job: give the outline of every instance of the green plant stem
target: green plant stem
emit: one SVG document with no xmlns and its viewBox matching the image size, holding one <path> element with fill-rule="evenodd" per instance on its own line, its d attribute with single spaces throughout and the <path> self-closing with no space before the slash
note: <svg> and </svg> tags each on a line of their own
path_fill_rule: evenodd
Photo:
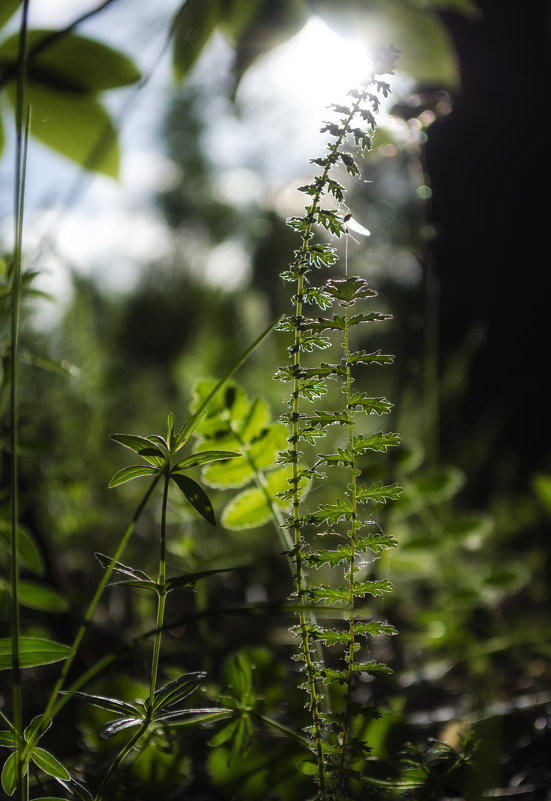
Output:
<svg viewBox="0 0 551 801">
<path fill-rule="evenodd" d="M 351 406 L 352 382 L 350 363 L 350 339 L 349 334 L 350 304 L 347 304 L 345 318 L 345 339 L 344 343 L 346 366 L 346 390 L 348 438 L 348 447 L 351 457 L 351 494 L 352 516 L 349 534 L 350 540 L 350 554 L 348 568 L 348 604 L 351 614 L 349 622 L 349 648 L 347 657 L 348 667 L 346 682 L 346 700 L 345 713 L 342 728 L 342 740 L 337 785 L 337 801 L 341 796 L 343 790 L 344 774 L 347 761 L 348 742 L 351 723 L 352 697 L 354 686 L 355 625 L 355 616 L 354 612 L 355 598 L 354 588 L 356 567 L 357 509 L 357 482 L 355 456 L 353 444 L 353 436 L 354 420 Z"/>
<path fill-rule="evenodd" d="M 300 358 L 302 339 L 302 331 L 300 326 L 303 310 L 303 297 L 305 286 L 304 274 L 306 270 L 309 242 L 312 233 L 313 223 L 333 161 L 329 159 L 318 182 L 318 188 L 314 195 L 309 213 L 311 221 L 302 234 L 302 243 L 298 258 L 300 273 L 297 283 L 295 307 L 295 317 L 296 321 L 293 348 L 293 368 L 294 372 L 292 400 L 292 434 L 291 439 L 292 461 L 292 474 L 291 485 L 293 493 L 292 512 L 296 572 L 295 579 L 299 604 L 304 604 L 305 579 L 303 565 L 301 534 L 300 509 L 301 494 L 299 488 L 298 465 L 298 451 L 300 408 Z M 318 777 L 321 801 L 326 801 L 325 770 L 323 754 L 319 703 L 307 626 L 308 620 L 304 610 L 301 610 L 299 616 L 300 637 L 305 663 L 311 710 L 314 727 L 314 737 L 318 769 Z M 341 126 L 341 132 L 330 148 L 330 154 L 336 154 L 350 128 L 351 123 L 360 106 L 360 98 L 357 98 Z"/>
<path fill-rule="evenodd" d="M 150 691 L 149 700 L 152 705 L 155 692 L 157 679 L 162 635 L 162 629 L 164 622 L 164 615 L 166 599 L 166 513 L 170 475 L 168 470 L 165 474 L 165 479 L 162 504 L 161 519 L 160 553 L 159 557 L 158 594 L 157 619 L 151 670 Z"/>
<path fill-rule="evenodd" d="M 101 783 L 97 793 L 96 794 L 94 801 L 100 801 L 104 790 L 107 784 L 132 749 L 139 741 L 146 732 L 150 724 L 150 720 L 145 720 L 133 737 L 126 743 L 111 764 Z"/>
<path fill-rule="evenodd" d="M 17 96 L 15 130 L 16 136 L 16 171 L 14 204 L 15 208 L 15 238 L 11 281 L 10 382 L 10 542 L 11 550 L 10 573 L 11 606 L 12 714 L 15 732 L 16 773 L 17 777 L 16 800 L 21 801 L 28 797 L 28 783 L 22 779 L 24 762 L 22 754 L 23 732 L 23 718 L 20 655 L 19 651 L 21 632 L 19 589 L 19 479 L 18 475 L 19 419 L 18 381 L 19 377 L 19 339 L 21 304 L 21 280 L 22 246 L 26 167 L 31 110 L 27 109 L 26 122 L 23 127 L 24 96 L 26 79 L 26 44 L 29 0 L 24 0 L 21 17 L 17 71 Z"/>
<path fill-rule="evenodd" d="M 159 473 L 154 478 L 148 489 L 137 508 L 130 522 L 119 543 L 110 563 L 105 572 L 91 601 L 72 645 L 69 655 L 65 661 L 60 675 L 52 691 L 40 724 L 31 740 L 27 745 L 23 753 L 23 759 L 27 758 L 32 747 L 44 732 L 63 704 L 56 704 L 58 698 L 78 649 L 104 590 L 111 576 L 114 564 L 119 560 L 134 529 L 160 477 Z"/>
</svg>

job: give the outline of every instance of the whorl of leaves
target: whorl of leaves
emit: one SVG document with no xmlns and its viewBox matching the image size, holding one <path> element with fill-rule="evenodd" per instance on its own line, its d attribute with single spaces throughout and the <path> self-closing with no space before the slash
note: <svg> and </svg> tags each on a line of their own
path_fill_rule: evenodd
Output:
<svg viewBox="0 0 551 801">
<path fill-rule="evenodd" d="M 351 329 L 387 319 L 388 315 L 363 309 L 376 294 L 361 277 L 331 278 L 319 287 L 309 284 L 312 272 L 332 265 L 338 260 L 333 248 L 314 239 L 316 228 L 338 237 L 347 234 L 346 219 L 333 207 L 344 201 L 344 188 L 335 178 L 332 171 L 343 168 L 353 177 L 360 175 L 355 159 L 345 148 L 352 140 L 359 152 L 370 150 L 380 94 L 386 96 L 390 88 L 379 76 L 393 71 L 398 52 L 392 47 L 380 50 L 372 77 L 361 89 L 349 93 L 349 103 L 331 107 L 339 119 L 324 123 L 323 131 L 331 135 L 325 156 L 310 160 L 321 168 L 320 174 L 299 189 L 308 197 L 303 217 L 292 217 L 287 224 L 301 236 L 290 267 L 281 275 L 284 281 L 294 283 L 293 314 L 284 317 L 278 328 L 293 339 L 288 348 L 289 362 L 279 368 L 275 378 L 291 383 L 289 410 L 282 418 L 289 428 L 288 445 L 279 460 L 293 468 L 288 490 L 281 494 L 293 507 L 286 526 L 294 541 L 295 595 L 299 601 L 298 624 L 292 628 L 301 642 L 297 660 L 302 664 L 312 725 L 307 729 L 317 767 L 319 801 L 347 798 L 354 757 L 367 746 L 352 736 L 354 718 L 362 712 L 354 701 L 354 689 L 359 675 L 389 673 L 388 666 L 360 656 L 367 641 L 375 635 L 396 633 L 390 624 L 369 619 L 366 606 L 370 599 L 391 591 L 390 582 L 369 577 L 369 566 L 381 552 L 396 545 L 392 537 L 383 533 L 373 521 L 363 519 L 361 510 L 368 503 L 379 505 L 399 497 L 399 487 L 378 482 L 371 485 L 360 483 L 360 463 L 367 453 L 382 452 L 399 443 L 398 435 L 391 433 L 362 434 L 360 426 L 363 414 L 380 415 L 388 413 L 393 405 L 386 400 L 352 390 L 353 372 L 367 365 L 389 365 L 394 357 L 379 351 L 351 350 Z M 335 503 L 323 503 L 314 512 L 303 509 L 303 479 L 314 484 L 329 467 L 343 471 L 345 488 Z M 343 431 L 342 445 L 335 452 L 319 454 L 310 467 L 304 467 L 300 448 L 303 443 L 314 445 L 329 429 Z M 327 393 L 329 380 L 339 382 L 346 399 L 344 409 L 304 411 L 304 401 L 315 402 Z M 344 687 L 342 708 L 334 712 L 322 711 L 324 687 L 335 683 Z M 313 353 L 338 344 L 342 359 L 311 362 Z M 335 617 L 335 608 L 340 622 L 332 629 L 320 625 L 317 619 Z M 330 316 L 311 317 L 305 311 L 315 305 L 323 312 L 336 309 Z M 321 660 L 322 647 L 331 648 L 328 668 Z M 328 566 L 335 576 L 333 581 L 326 580 Z M 335 648 L 341 649 L 342 656 L 335 661 Z M 315 573 L 323 566 L 323 581 Z"/>
</svg>

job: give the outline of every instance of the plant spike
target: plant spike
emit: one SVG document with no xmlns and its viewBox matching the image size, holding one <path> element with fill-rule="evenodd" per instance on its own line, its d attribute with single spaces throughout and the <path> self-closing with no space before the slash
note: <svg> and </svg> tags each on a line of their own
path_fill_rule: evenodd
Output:
<svg viewBox="0 0 551 801">
<path fill-rule="evenodd" d="M 361 126 L 375 127 L 375 116 L 379 107 L 378 92 L 387 95 L 389 87 L 377 77 L 393 71 L 398 52 L 392 46 L 378 50 L 372 75 L 362 88 L 348 93 L 353 98 L 349 105 L 333 105 L 332 109 L 341 115 L 338 123 L 328 121 L 321 130 L 333 136 L 325 156 L 311 161 L 323 168 L 321 174 L 299 189 L 309 197 L 304 216 L 290 218 L 288 225 L 300 234 L 301 242 L 289 269 L 282 274 L 282 280 L 295 282 L 294 314 L 284 318 L 277 328 L 292 334 L 293 342 L 289 348 L 290 364 L 279 368 L 275 378 L 292 383 L 288 414 L 282 418 L 290 427 L 289 448 L 281 454 L 281 462 L 291 465 L 290 489 L 282 494 L 292 502 L 292 513 L 287 525 L 292 533 L 295 570 L 295 592 L 299 603 L 298 624 L 294 629 L 299 636 L 312 724 L 310 728 L 311 746 L 316 762 L 319 801 L 342 798 L 349 759 L 354 680 L 358 672 L 389 670 L 373 662 L 361 664 L 355 658 L 359 633 L 354 609 L 358 597 L 389 590 L 388 582 L 358 582 L 357 555 L 361 523 L 358 513 L 358 503 L 372 499 L 372 488 L 365 488 L 361 498 L 357 481 L 357 458 L 369 449 L 383 451 L 400 440 L 396 435 L 375 435 L 369 439 L 354 435 L 356 411 L 386 413 L 392 405 L 383 399 L 368 398 L 352 391 L 351 364 L 386 363 L 392 358 L 379 353 L 351 353 L 349 332 L 352 325 L 383 320 L 388 316 L 376 313 L 350 315 L 350 309 L 355 302 L 376 295 L 362 278 L 330 281 L 323 287 L 310 287 L 308 276 L 312 269 L 333 265 L 337 259 L 334 249 L 324 243 L 313 242 L 314 226 L 320 226 L 337 238 L 348 233 L 344 219 L 334 210 L 322 206 L 323 196 L 330 195 L 339 203 L 343 201 L 344 188 L 329 175 L 334 167 L 341 164 L 353 178 L 359 171 L 352 155 L 342 150 L 345 141 L 352 136 L 360 150 L 371 149 L 371 139 Z M 316 567 L 322 563 L 315 551 L 306 551 L 302 530 L 309 524 L 320 525 L 326 518 L 330 525 L 347 521 L 348 548 L 338 554 L 337 563 L 346 561 L 346 588 L 308 586 L 305 571 L 307 566 Z M 344 498 L 334 506 L 322 506 L 317 513 L 305 514 L 302 503 L 304 486 L 308 478 L 319 478 L 319 465 L 347 465 L 352 476 Z M 300 466 L 299 441 L 304 440 L 312 444 L 332 424 L 343 425 L 348 431 L 348 446 L 334 454 L 321 456 L 312 468 Z M 321 629 L 306 613 L 305 601 L 317 603 L 323 610 L 323 604 L 346 603 L 348 631 L 342 635 Z M 315 412 L 311 418 L 302 411 L 301 399 L 313 401 L 325 394 L 327 378 L 341 378 L 346 399 L 346 412 Z M 331 346 L 325 331 L 344 332 L 345 364 L 322 363 L 313 367 L 304 367 L 302 354 Z M 314 643 L 339 641 L 346 645 L 347 671 L 330 671 L 314 660 Z M 321 713 L 319 686 L 335 680 L 346 684 L 346 706 L 344 717 Z M 330 319 L 305 317 L 304 303 L 316 303 L 323 311 L 336 301 L 346 307 L 346 315 L 335 315 Z M 335 737 L 321 727 L 327 721 L 331 728 L 336 721 L 340 729 L 339 759 L 335 760 Z M 397 488 L 377 488 L 376 498 L 397 497 Z M 381 536 L 378 551 L 394 544 L 392 539 Z"/>
</svg>

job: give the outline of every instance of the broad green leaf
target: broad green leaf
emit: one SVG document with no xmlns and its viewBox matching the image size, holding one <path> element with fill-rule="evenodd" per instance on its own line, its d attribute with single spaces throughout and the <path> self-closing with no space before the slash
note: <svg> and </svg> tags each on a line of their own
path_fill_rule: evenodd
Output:
<svg viewBox="0 0 551 801">
<path fill-rule="evenodd" d="M 14 751 L 7 759 L 2 769 L 1 780 L 2 786 L 7 795 L 10 796 L 14 793 L 17 785 L 17 755 Z"/>
<path fill-rule="evenodd" d="M 51 148 L 89 170 L 100 172 L 114 178 L 118 177 L 119 157 L 117 134 L 109 115 L 99 101 L 93 96 L 53 90 L 37 82 L 29 81 L 26 90 L 26 98 L 32 107 L 31 128 L 32 135 Z M 7 92 L 13 105 L 16 101 L 16 91 L 14 83 L 10 82 L 7 87 Z"/>
<path fill-rule="evenodd" d="M 156 468 L 139 465 L 135 465 L 124 468 L 116 473 L 109 482 L 109 488 L 113 488 L 136 478 L 154 474 L 158 472 Z"/>
<path fill-rule="evenodd" d="M 66 599 L 58 593 L 50 588 L 36 583 L 30 580 L 21 580 L 19 584 L 19 595 L 20 601 L 24 606 L 42 611 L 57 612 L 61 612 L 67 609 L 69 605 Z"/>
<path fill-rule="evenodd" d="M 187 476 L 180 474 L 174 474 L 170 477 L 176 484 L 199 514 L 205 518 L 211 525 L 216 525 L 213 508 L 211 503 L 208 497 L 202 488 L 195 482 Z"/>
<path fill-rule="evenodd" d="M 44 572 L 44 565 L 42 557 L 34 539 L 26 529 L 20 527 L 18 530 L 18 550 L 20 563 L 36 575 L 42 575 Z M 2 535 L 3 545 L 9 553 L 11 553 L 10 532 L 10 527 L 8 521 L 0 521 L 0 534 Z"/>
<path fill-rule="evenodd" d="M 109 438 L 137 453 L 156 467 L 161 467 L 165 461 L 165 456 L 161 450 L 154 446 L 149 439 L 137 435 L 113 434 Z"/>
<path fill-rule="evenodd" d="M 50 753 L 44 749 L 39 747 L 34 747 L 31 753 L 31 759 L 38 767 L 46 773 L 54 777 L 63 781 L 70 781 L 71 777 L 69 773 L 63 765 Z"/>
<path fill-rule="evenodd" d="M 113 571 L 119 573 L 130 576 L 132 578 L 138 581 L 151 581 L 151 578 L 144 572 L 126 565 L 120 562 L 116 561 L 113 562 L 112 558 L 99 552 L 95 552 L 94 555 L 104 569 L 107 569 L 112 564 Z"/>
<path fill-rule="evenodd" d="M 252 403 L 247 413 L 240 426 L 239 435 L 242 440 L 247 443 L 260 435 L 262 431 L 270 425 L 272 421 L 269 406 L 263 399 L 256 398 Z"/>
<path fill-rule="evenodd" d="M 99 731 L 99 735 L 101 739 L 109 739 L 125 729 L 131 728 L 143 724 L 143 717 L 129 717 L 127 718 L 120 718 L 101 727 Z"/>
<path fill-rule="evenodd" d="M 255 486 L 245 490 L 237 495 L 225 508 L 222 515 L 222 522 L 225 527 L 234 530 L 248 529 L 261 525 L 269 520 L 271 516 L 271 510 L 264 491 Z M 287 480 L 290 476 L 292 468 L 288 465 L 265 475 L 266 488 L 274 506 L 285 508 L 287 504 L 276 498 L 276 493 L 283 492 L 289 488 Z"/>
<path fill-rule="evenodd" d="M 206 675 L 204 672 L 196 672 L 183 675 L 165 685 L 155 692 L 153 703 L 151 708 L 152 714 L 162 708 L 167 708 L 186 698 L 194 692 Z"/>
<path fill-rule="evenodd" d="M 244 32 L 257 12 L 258 9 L 263 0 L 227 0 L 223 5 L 223 22 L 221 26 L 222 31 L 234 39 Z"/>
<path fill-rule="evenodd" d="M 19 647 L 20 665 L 24 668 L 37 666 L 52 663 L 66 659 L 69 655 L 71 651 L 70 647 L 56 642 L 37 637 L 21 637 L 19 641 Z M 11 668 L 12 643 L 10 638 L 2 638 L 0 641 L 0 669 L 7 669 Z"/>
<path fill-rule="evenodd" d="M 29 79 L 47 85 L 50 89 L 80 93 L 92 93 L 132 84 L 138 81 L 141 75 L 134 63 L 125 55 L 100 42 L 75 34 L 67 34 L 48 43 L 55 31 L 43 29 L 34 29 L 27 32 L 28 71 Z M 15 34 L 4 41 L 0 47 L 0 64 L 9 65 L 17 62 L 19 35 Z"/>
<path fill-rule="evenodd" d="M 203 48 L 213 32 L 219 19 L 220 0 L 187 0 L 177 13 L 172 25 L 173 43 L 173 67 L 176 78 L 180 80 L 187 74 L 198 58 Z"/>
<path fill-rule="evenodd" d="M 136 705 L 119 699 L 92 694 L 79 691 L 74 693 L 74 696 L 80 698 L 97 707 L 105 709 L 120 714 L 127 714 L 140 716 L 142 710 Z"/>
<path fill-rule="evenodd" d="M 195 434 L 202 437 L 218 436 L 220 432 L 230 432 L 230 425 L 239 428 L 249 409 L 250 405 L 244 390 L 234 382 L 229 382 L 223 391 L 216 394 L 209 403 L 207 415 L 197 427 Z M 206 399 L 218 383 L 215 379 L 204 379 L 195 383 L 192 391 L 193 395 L 192 409 L 197 409 Z"/>
<path fill-rule="evenodd" d="M 212 487 L 238 487 L 253 479 L 255 474 L 253 463 L 257 470 L 273 469 L 279 453 L 287 447 L 287 429 L 283 424 L 273 423 L 264 429 L 250 445 L 238 446 L 247 451 L 245 455 L 227 464 L 212 464 L 205 468 L 202 473 L 203 480 Z M 223 447 L 228 447 L 228 440 Z"/>
<path fill-rule="evenodd" d="M 241 456 L 239 452 L 235 451 L 219 450 L 208 450 L 193 454 L 185 458 L 181 461 L 172 469 L 171 473 L 186 470 L 192 467 L 210 462 L 229 459 Z"/>
</svg>

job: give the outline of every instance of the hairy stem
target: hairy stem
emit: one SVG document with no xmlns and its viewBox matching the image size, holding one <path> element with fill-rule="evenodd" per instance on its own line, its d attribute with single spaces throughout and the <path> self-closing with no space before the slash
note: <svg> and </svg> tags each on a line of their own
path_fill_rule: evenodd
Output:
<svg viewBox="0 0 551 801">
<path fill-rule="evenodd" d="M 345 321 L 345 339 L 344 343 L 346 366 L 346 390 L 348 438 L 348 447 L 351 457 L 351 487 L 350 498 L 352 506 L 352 513 L 351 526 L 349 531 L 350 545 L 350 553 L 348 567 L 348 603 L 351 616 L 349 622 L 349 644 L 346 659 L 348 666 L 346 682 L 346 702 L 344 720 L 342 726 L 342 741 L 337 786 L 337 800 L 343 791 L 344 773 L 347 762 L 348 741 L 351 723 L 352 698 L 354 686 L 355 623 L 354 609 L 355 599 L 354 587 L 356 568 L 357 507 L 357 481 L 355 457 L 353 442 L 353 432 L 354 422 L 351 401 L 352 392 L 351 387 L 352 381 L 350 363 L 350 341 L 349 334 L 350 304 L 346 304 Z"/>
</svg>

